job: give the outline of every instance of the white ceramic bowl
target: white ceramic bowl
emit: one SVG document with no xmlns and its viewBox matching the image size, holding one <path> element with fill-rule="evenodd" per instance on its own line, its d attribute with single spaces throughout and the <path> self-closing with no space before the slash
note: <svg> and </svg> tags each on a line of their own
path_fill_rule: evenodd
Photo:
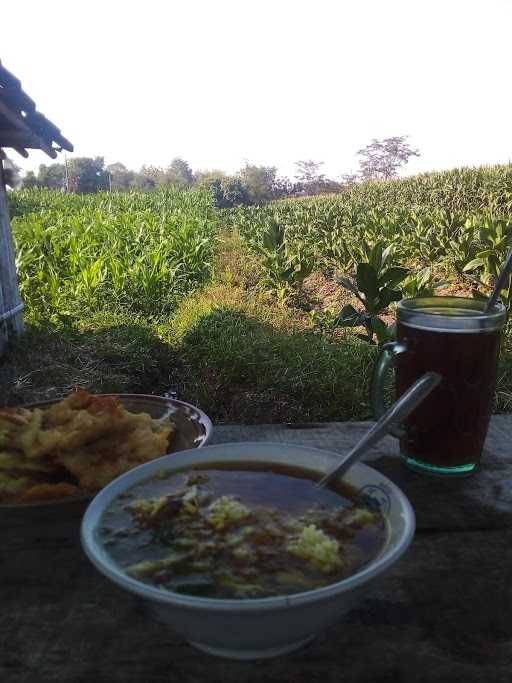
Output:
<svg viewBox="0 0 512 683">
<path fill-rule="evenodd" d="M 388 535 L 385 545 L 372 561 L 350 577 L 319 589 L 286 596 L 242 600 L 202 598 L 169 592 L 138 581 L 128 576 L 114 562 L 98 540 L 98 527 L 103 513 L 113 499 L 133 486 L 163 470 L 171 471 L 195 464 L 246 461 L 295 465 L 323 475 L 340 459 L 336 453 L 288 444 L 262 442 L 222 444 L 176 453 L 142 465 L 117 478 L 97 495 L 88 507 L 82 523 L 82 544 L 86 554 L 99 571 L 119 586 L 143 598 L 152 615 L 171 626 L 193 645 L 212 654 L 239 659 L 253 659 L 279 655 L 294 650 L 311 639 L 324 627 L 336 621 L 359 600 L 371 582 L 379 577 L 395 563 L 408 547 L 414 534 L 415 518 L 410 503 L 397 486 L 377 471 L 363 464 L 355 464 L 346 475 L 346 481 L 378 503 L 387 521 Z"/>
</svg>

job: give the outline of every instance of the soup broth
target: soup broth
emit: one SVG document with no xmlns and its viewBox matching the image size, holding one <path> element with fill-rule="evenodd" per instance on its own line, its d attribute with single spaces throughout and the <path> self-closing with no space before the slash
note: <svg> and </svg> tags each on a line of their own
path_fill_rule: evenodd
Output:
<svg viewBox="0 0 512 683">
<path fill-rule="evenodd" d="M 356 572 L 378 554 L 385 541 L 385 521 L 379 510 L 367 507 L 355 490 L 345 485 L 330 489 L 316 489 L 314 473 L 293 468 L 254 464 L 222 464 L 180 472 L 164 472 L 134 487 L 117 498 L 104 513 L 99 530 L 101 541 L 110 556 L 129 576 L 165 590 L 211 598 L 256 598 L 290 594 L 318 588 L 338 581 Z"/>
</svg>

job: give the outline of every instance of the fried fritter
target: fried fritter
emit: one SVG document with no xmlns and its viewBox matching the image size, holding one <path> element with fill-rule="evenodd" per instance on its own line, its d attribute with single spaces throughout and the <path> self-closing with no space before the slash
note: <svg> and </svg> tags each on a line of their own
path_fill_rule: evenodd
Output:
<svg viewBox="0 0 512 683">
<path fill-rule="evenodd" d="M 46 462 L 42 459 L 38 460 L 30 460 L 24 457 L 22 453 L 0 451 L 0 471 L 11 470 L 9 471 L 15 470 L 24 471 L 28 473 L 33 472 L 53 472 L 56 468 L 51 464 Z"/>
<path fill-rule="evenodd" d="M 8 474 L 4 472 L 0 472 L 0 498 L 6 502 L 15 499 L 33 483 L 30 477 L 20 476 L 15 473 L 11 474 Z"/>
<path fill-rule="evenodd" d="M 31 411 L 27 409 L 21 408 L 4 408 L 0 413 L 0 428 L 2 425 L 5 427 L 12 425 L 21 426 L 25 425 L 30 419 L 31 415 Z"/>
<path fill-rule="evenodd" d="M 21 408 L 0 410 L 0 501 L 23 501 L 70 496 L 82 492 L 93 492 L 106 485 L 114 478 L 137 465 L 163 455 L 168 451 L 175 427 L 169 418 L 154 420 L 148 413 L 132 413 L 125 408 L 117 397 L 95 396 L 81 390 L 50 406 L 30 410 Z"/>
<path fill-rule="evenodd" d="M 134 467 L 164 454 L 168 449 L 171 427 L 163 427 L 159 431 L 155 431 L 148 425 L 130 430 L 121 441 L 118 434 L 104 438 L 75 450 L 61 452 L 56 456 L 55 461 L 61 464 L 76 477 L 81 488 L 92 491 L 103 487 L 116 477 Z"/>
</svg>

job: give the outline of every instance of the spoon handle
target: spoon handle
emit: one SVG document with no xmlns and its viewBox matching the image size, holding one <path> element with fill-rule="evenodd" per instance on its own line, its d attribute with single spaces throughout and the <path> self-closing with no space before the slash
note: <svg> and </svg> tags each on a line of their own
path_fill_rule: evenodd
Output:
<svg viewBox="0 0 512 683">
<path fill-rule="evenodd" d="M 350 451 L 340 464 L 323 476 L 321 480 L 316 484 L 317 488 L 324 487 L 335 478 L 343 475 L 351 466 L 355 462 L 360 459 L 364 452 L 383 438 L 393 426 L 402 421 L 408 416 L 441 381 L 442 376 L 435 372 L 427 372 L 405 391 L 400 397 L 382 416 L 375 424 Z"/>
<path fill-rule="evenodd" d="M 493 291 L 486 305 L 485 309 L 485 313 L 489 313 L 499 297 L 502 289 L 506 283 L 512 269 L 512 248 L 508 255 L 504 265 L 495 284 Z"/>
</svg>

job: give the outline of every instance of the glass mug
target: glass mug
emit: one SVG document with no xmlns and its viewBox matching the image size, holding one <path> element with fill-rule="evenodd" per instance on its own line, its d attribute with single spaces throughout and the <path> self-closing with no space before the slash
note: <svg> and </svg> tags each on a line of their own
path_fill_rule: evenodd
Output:
<svg viewBox="0 0 512 683">
<path fill-rule="evenodd" d="M 371 390 L 372 405 L 377 418 L 386 410 L 383 398 L 387 371 L 394 365 L 396 369 L 396 393 L 398 397 L 417 379 L 427 371 L 437 371 L 443 378 L 440 384 L 411 414 L 394 433 L 400 440 L 400 454 L 407 465 L 418 471 L 441 475 L 468 475 L 478 467 L 491 414 L 496 378 L 496 372 L 501 333 L 506 317 L 506 308 L 498 302 L 488 314 L 484 312 L 486 302 L 468 298 L 440 296 L 401 300 L 397 308 L 397 341 L 384 344 L 375 366 Z"/>
</svg>

